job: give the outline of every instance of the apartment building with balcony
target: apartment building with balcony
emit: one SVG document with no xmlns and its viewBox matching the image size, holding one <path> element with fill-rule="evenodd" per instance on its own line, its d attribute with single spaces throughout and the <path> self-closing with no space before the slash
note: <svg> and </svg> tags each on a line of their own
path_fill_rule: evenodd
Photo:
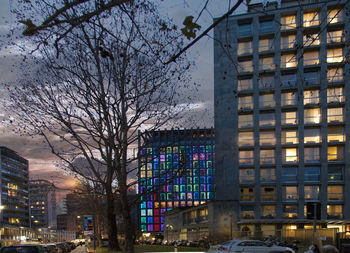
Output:
<svg viewBox="0 0 350 253">
<path fill-rule="evenodd" d="M 19 155 L 14 151 L 6 147 L 0 147 L 0 174 L 1 172 L 0 183 L 1 187 L 0 210 L 1 239 L 3 239 L 13 234 L 13 228 L 25 227 L 29 227 L 29 216 L 28 183 L 29 180 L 28 175 L 28 161 Z"/>
<path fill-rule="evenodd" d="M 46 180 L 38 179 L 40 180 L 33 180 L 29 181 L 30 205 L 30 219 L 32 228 L 45 228 L 52 229 L 56 228 L 57 223 L 56 206 L 56 188 L 54 184 Z"/>
<path fill-rule="evenodd" d="M 312 228 L 312 221 L 307 219 L 307 203 L 320 203 L 321 218 L 317 223 L 318 228 L 337 228 L 341 231 L 350 231 L 350 193 L 350 151 L 349 147 L 350 135 L 350 76 L 349 67 L 350 17 L 344 13 L 350 6 L 348 1 L 281 1 L 250 4 L 246 13 L 229 17 L 228 22 L 222 22 L 214 30 L 214 57 L 215 112 L 216 178 L 216 200 L 237 202 L 234 212 L 237 221 L 236 230 L 267 231 L 270 235 L 279 230 L 298 228 Z"/>
</svg>

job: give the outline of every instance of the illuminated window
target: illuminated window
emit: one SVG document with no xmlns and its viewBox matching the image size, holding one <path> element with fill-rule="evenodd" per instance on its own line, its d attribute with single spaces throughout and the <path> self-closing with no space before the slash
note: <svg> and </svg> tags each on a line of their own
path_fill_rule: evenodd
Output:
<svg viewBox="0 0 350 253">
<path fill-rule="evenodd" d="M 275 124 L 275 114 L 273 113 L 260 113 L 259 116 L 259 122 L 260 126 L 274 126 Z"/>
<path fill-rule="evenodd" d="M 254 187 L 241 187 L 240 190 L 240 200 L 243 201 L 254 201 Z"/>
<path fill-rule="evenodd" d="M 311 104 L 318 104 L 319 102 L 319 90 L 307 90 L 305 91 L 304 92 L 304 105 Z"/>
<path fill-rule="evenodd" d="M 344 160 L 344 150 L 343 146 L 328 146 L 328 161 L 340 161 Z"/>
<path fill-rule="evenodd" d="M 260 145 L 274 145 L 276 144 L 276 140 L 274 131 L 260 131 Z"/>
<path fill-rule="evenodd" d="M 343 108 L 329 108 L 327 109 L 328 117 L 328 123 L 337 122 L 343 122 L 344 120 Z"/>
<path fill-rule="evenodd" d="M 297 66 L 297 62 L 296 55 L 292 54 L 289 54 L 285 55 L 281 55 L 281 68 L 292 68 Z"/>
<path fill-rule="evenodd" d="M 254 211 L 254 206 L 252 205 L 242 205 L 240 208 L 240 218 L 243 219 L 253 219 L 255 218 Z"/>
<path fill-rule="evenodd" d="M 275 169 L 273 168 L 261 168 L 260 171 L 260 181 L 263 182 L 274 182 L 276 180 Z"/>
<path fill-rule="evenodd" d="M 238 140 L 239 144 L 239 146 L 250 146 L 254 145 L 254 139 L 253 132 L 239 132 Z"/>
<path fill-rule="evenodd" d="M 276 187 L 274 186 L 265 186 L 261 187 L 261 200 L 264 201 L 272 201 L 276 200 Z"/>
<path fill-rule="evenodd" d="M 239 151 L 239 163 L 242 164 L 253 164 L 254 155 L 253 157 L 253 151 Z"/>
<path fill-rule="evenodd" d="M 251 114 L 247 114 L 249 115 L 239 115 L 238 118 L 238 126 L 239 128 L 246 127 L 252 127 L 253 125 L 253 115 Z"/>
<path fill-rule="evenodd" d="M 327 205 L 327 219 L 332 219 L 330 220 L 337 219 L 342 219 L 343 217 L 343 205 Z"/>
<path fill-rule="evenodd" d="M 304 181 L 307 182 L 315 182 L 320 181 L 320 167 L 318 166 L 306 166 L 304 169 Z"/>
<path fill-rule="evenodd" d="M 328 31 L 327 34 L 327 43 L 339 43 L 344 41 L 344 35 L 343 30 L 340 30 L 336 31 Z"/>
<path fill-rule="evenodd" d="M 297 205 L 283 205 L 283 218 L 292 219 L 293 219 L 297 218 Z"/>
<path fill-rule="evenodd" d="M 286 36 L 282 36 L 281 39 L 281 49 L 286 49 L 295 48 L 296 46 L 296 35 L 290 35 Z"/>
<path fill-rule="evenodd" d="M 343 12 L 343 10 L 341 9 L 330 9 L 332 10 L 328 10 L 327 17 L 327 22 L 330 24 L 341 22 L 342 22 L 344 17 Z"/>
<path fill-rule="evenodd" d="M 305 129 L 304 132 L 304 143 L 320 143 L 321 138 L 320 137 L 320 129 L 316 128 L 318 129 Z"/>
<path fill-rule="evenodd" d="M 254 169 L 240 169 L 239 171 L 240 175 L 239 173 L 239 179 L 240 183 L 254 183 L 255 179 L 255 174 Z"/>
<path fill-rule="evenodd" d="M 344 78 L 343 77 L 343 68 L 331 68 L 327 70 L 327 77 L 328 83 L 341 82 L 342 82 Z"/>
<path fill-rule="evenodd" d="M 273 40 L 271 39 L 260 39 L 259 42 L 259 52 L 268 51 L 273 49 Z"/>
<path fill-rule="evenodd" d="M 281 87 L 284 88 L 289 88 L 296 87 L 296 85 L 297 79 L 296 74 L 284 74 L 286 75 L 281 75 Z"/>
<path fill-rule="evenodd" d="M 297 167 L 283 167 L 282 170 L 282 182 L 296 182 L 297 180 Z"/>
<path fill-rule="evenodd" d="M 275 65 L 273 63 L 273 57 L 263 57 L 265 58 L 260 58 L 259 61 L 259 70 L 271 70 L 275 69 Z"/>
<path fill-rule="evenodd" d="M 298 139 L 297 130 L 282 130 L 282 136 L 281 143 L 284 144 L 298 144 Z"/>
<path fill-rule="evenodd" d="M 242 79 L 238 80 L 238 91 L 249 90 L 253 89 L 253 81 L 250 77 L 249 79 Z"/>
<path fill-rule="evenodd" d="M 340 88 L 328 88 L 327 91 L 327 102 L 330 103 L 340 103 L 345 102 L 345 100 L 344 91 L 342 87 L 338 87 Z"/>
<path fill-rule="evenodd" d="M 303 40 L 304 46 L 315 46 L 320 44 L 320 39 L 319 34 L 315 33 L 316 34 L 306 34 L 303 36 Z"/>
<path fill-rule="evenodd" d="M 297 148 L 283 148 L 282 151 L 282 162 L 285 163 L 296 163 L 298 161 L 298 157 Z"/>
<path fill-rule="evenodd" d="M 239 97 L 239 99 L 238 106 L 239 110 L 248 109 L 253 109 L 253 100 L 252 96 L 245 96 L 243 97 Z"/>
<path fill-rule="evenodd" d="M 343 186 L 341 185 L 328 185 L 327 189 L 328 195 L 328 200 L 343 200 Z"/>
<path fill-rule="evenodd" d="M 320 73 L 317 71 L 314 71 L 310 72 L 305 72 L 304 75 L 304 85 L 305 87 L 310 86 L 319 85 L 320 83 Z"/>
<path fill-rule="evenodd" d="M 274 107 L 275 105 L 275 101 L 274 94 L 263 94 L 265 95 L 260 95 L 259 98 L 259 106 L 260 108 L 269 107 Z"/>
<path fill-rule="evenodd" d="M 336 181 L 343 181 L 343 172 L 344 170 L 342 166 L 328 166 L 328 180 L 329 182 Z"/>
<path fill-rule="evenodd" d="M 281 23 L 282 27 L 281 28 L 282 30 L 291 29 L 295 29 L 296 27 L 296 16 L 294 15 L 292 16 L 287 16 L 281 17 Z"/>
<path fill-rule="evenodd" d="M 285 93 L 281 93 L 281 105 L 284 106 L 296 105 L 298 101 L 298 96 L 296 92 L 289 92 Z"/>
<path fill-rule="evenodd" d="M 319 64 L 319 52 L 317 51 L 313 51 L 311 52 L 304 52 L 303 56 L 304 62 L 304 66 L 313 65 Z"/>
<path fill-rule="evenodd" d="M 311 162 L 319 162 L 320 160 L 320 148 L 316 147 L 314 148 L 304 148 L 304 160 L 306 163 Z"/>
<path fill-rule="evenodd" d="M 260 163 L 264 164 L 265 163 L 274 163 L 275 161 L 275 151 L 271 149 L 272 150 L 268 149 L 269 150 L 262 149 L 264 150 L 260 150 Z"/>
<path fill-rule="evenodd" d="M 269 88 L 273 88 L 274 86 L 274 76 L 272 75 L 261 75 L 263 76 L 259 76 L 259 87 L 260 89 Z"/>
<path fill-rule="evenodd" d="M 319 14 L 316 12 L 311 12 L 309 13 L 304 13 L 303 19 L 304 21 L 304 27 L 307 27 L 319 25 Z"/>
<path fill-rule="evenodd" d="M 307 124 L 319 124 L 321 120 L 321 112 L 320 108 L 314 108 L 312 109 L 305 109 L 304 112 L 304 123 Z"/>
<path fill-rule="evenodd" d="M 328 142 L 343 142 L 345 141 L 344 128 L 341 126 L 329 126 L 328 129 Z"/>
<path fill-rule="evenodd" d="M 282 125 L 296 125 L 298 122 L 297 116 L 297 112 L 296 111 L 293 111 L 289 112 L 282 112 L 282 114 L 281 121 Z"/>
<path fill-rule="evenodd" d="M 241 72 L 251 72 L 253 71 L 253 67 L 252 62 L 251 60 L 246 60 L 248 61 L 242 61 L 238 62 L 238 71 Z"/>
<path fill-rule="evenodd" d="M 298 200 L 298 190 L 297 186 L 284 186 L 283 189 L 283 200 L 286 201 L 291 201 Z"/>
<path fill-rule="evenodd" d="M 248 54 L 252 53 L 252 42 L 250 41 L 247 41 L 243 42 L 239 42 L 238 45 L 238 49 L 237 54 L 239 55 Z"/>
<path fill-rule="evenodd" d="M 304 186 L 304 196 L 305 200 L 319 200 L 319 186 L 313 185 L 311 186 Z"/>
<path fill-rule="evenodd" d="M 262 205 L 262 216 L 261 218 L 271 219 L 275 218 L 276 214 L 276 206 L 274 205 Z"/>
<path fill-rule="evenodd" d="M 344 60 L 343 53 L 343 49 L 341 48 L 337 48 L 335 49 L 327 49 L 327 63 L 338 63 L 343 61 Z"/>
</svg>

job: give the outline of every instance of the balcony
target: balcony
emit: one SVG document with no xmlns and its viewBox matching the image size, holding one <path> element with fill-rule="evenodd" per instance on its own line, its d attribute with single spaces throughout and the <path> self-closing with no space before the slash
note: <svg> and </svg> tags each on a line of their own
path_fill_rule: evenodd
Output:
<svg viewBox="0 0 350 253">
<path fill-rule="evenodd" d="M 240 216 L 241 219 L 254 219 L 255 217 L 254 211 L 241 211 Z"/>
<path fill-rule="evenodd" d="M 284 212 L 283 214 L 283 218 L 288 219 L 296 219 L 297 217 L 297 213 L 295 212 Z"/>
<path fill-rule="evenodd" d="M 241 194 L 240 197 L 240 201 L 254 201 L 254 194 Z"/>
</svg>

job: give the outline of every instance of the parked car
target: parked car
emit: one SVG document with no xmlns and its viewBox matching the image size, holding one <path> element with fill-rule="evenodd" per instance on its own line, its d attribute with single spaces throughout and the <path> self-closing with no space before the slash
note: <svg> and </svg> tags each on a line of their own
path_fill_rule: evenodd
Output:
<svg viewBox="0 0 350 253">
<path fill-rule="evenodd" d="M 283 247 L 274 245 L 269 245 L 262 241 L 256 240 L 233 240 L 226 242 L 213 246 L 209 247 L 208 253 L 236 252 L 253 253 L 295 253 L 293 249 L 287 247 Z"/>
<path fill-rule="evenodd" d="M 70 250 L 67 244 L 66 244 L 62 242 L 60 243 L 55 244 L 58 246 L 56 247 L 59 247 L 61 249 L 62 253 L 69 253 L 70 251 Z"/>
<path fill-rule="evenodd" d="M 52 251 L 53 252 L 58 253 L 62 253 L 62 250 L 54 243 L 50 243 L 46 244 Z"/>
<path fill-rule="evenodd" d="M 8 246 L 1 248 L 1 253 L 43 253 L 45 252 L 42 247 L 43 246 L 37 245 L 14 245 L 12 246 Z"/>
</svg>

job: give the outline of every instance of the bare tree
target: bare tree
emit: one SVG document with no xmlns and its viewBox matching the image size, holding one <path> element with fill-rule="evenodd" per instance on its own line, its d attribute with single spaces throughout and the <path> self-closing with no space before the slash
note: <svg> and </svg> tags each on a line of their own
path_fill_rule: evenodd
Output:
<svg viewBox="0 0 350 253">
<path fill-rule="evenodd" d="M 140 4 L 146 7 L 153 5 L 147 0 L 142 1 L 130 0 L 75 0 L 71 1 L 63 0 L 44 0 L 40 1 L 16 0 L 10 0 L 16 8 L 12 10 L 17 16 L 17 20 L 24 25 L 23 35 L 27 36 L 31 36 L 40 34 L 42 40 L 37 41 L 39 46 L 46 41 L 49 36 L 55 36 L 55 41 L 57 53 L 59 53 L 58 49 L 58 45 L 61 40 L 75 29 L 86 22 L 89 22 L 97 16 L 110 16 L 112 10 L 117 9 L 132 13 L 132 9 L 125 7 L 135 6 L 135 3 Z M 211 15 L 208 5 L 215 0 L 206 0 L 203 5 L 196 18 L 194 16 L 195 14 L 185 17 L 181 33 L 189 40 L 194 39 L 185 46 L 180 47 L 171 54 L 169 58 L 164 59 L 164 63 L 168 64 L 176 60 L 203 37 L 207 36 L 209 32 L 221 22 L 229 17 L 245 1 L 237 0 L 231 7 L 231 0 L 227 0 L 228 8 L 226 12 L 216 20 L 197 36 L 197 32 L 201 27 L 197 22 L 204 12 L 208 12 Z M 167 30 L 173 26 L 163 22 L 161 25 L 163 30 Z M 245 0 L 247 4 L 251 1 Z M 82 9 L 86 10 L 83 12 L 79 11 Z M 139 28 L 142 29 L 141 25 Z"/>
<path fill-rule="evenodd" d="M 165 65 L 162 60 L 169 58 L 182 43 L 176 29 L 155 29 L 163 22 L 152 5 L 138 5 L 135 1 L 122 9 L 114 9 L 109 17 L 95 16 L 88 21 L 81 24 L 73 31 L 63 38 L 59 46 L 60 55 L 56 55 L 54 42 L 56 37 L 46 38 L 46 44 L 35 53 L 37 63 L 40 67 L 37 73 L 30 73 L 18 85 L 9 87 L 11 104 L 13 118 L 21 123 L 25 132 L 42 136 L 54 154 L 67 164 L 67 168 L 84 179 L 102 185 L 106 194 L 109 243 L 110 249 L 118 249 L 116 233 L 116 219 L 114 213 L 114 198 L 117 193 L 120 199 L 126 243 L 125 252 L 133 252 L 134 230 L 130 215 L 130 204 L 127 193 L 130 186 L 127 181 L 130 171 L 128 165 L 138 158 L 128 154 L 128 149 L 137 139 L 138 130 L 143 129 L 154 130 L 166 124 L 183 110 L 186 103 L 181 102 L 181 93 L 189 80 L 187 73 L 191 64 L 181 57 L 174 63 Z M 80 157 L 86 160 L 87 166 L 78 166 L 73 161 Z M 65 145 L 54 145 L 57 138 Z M 79 13 L 85 12 L 82 8 Z"/>
</svg>

